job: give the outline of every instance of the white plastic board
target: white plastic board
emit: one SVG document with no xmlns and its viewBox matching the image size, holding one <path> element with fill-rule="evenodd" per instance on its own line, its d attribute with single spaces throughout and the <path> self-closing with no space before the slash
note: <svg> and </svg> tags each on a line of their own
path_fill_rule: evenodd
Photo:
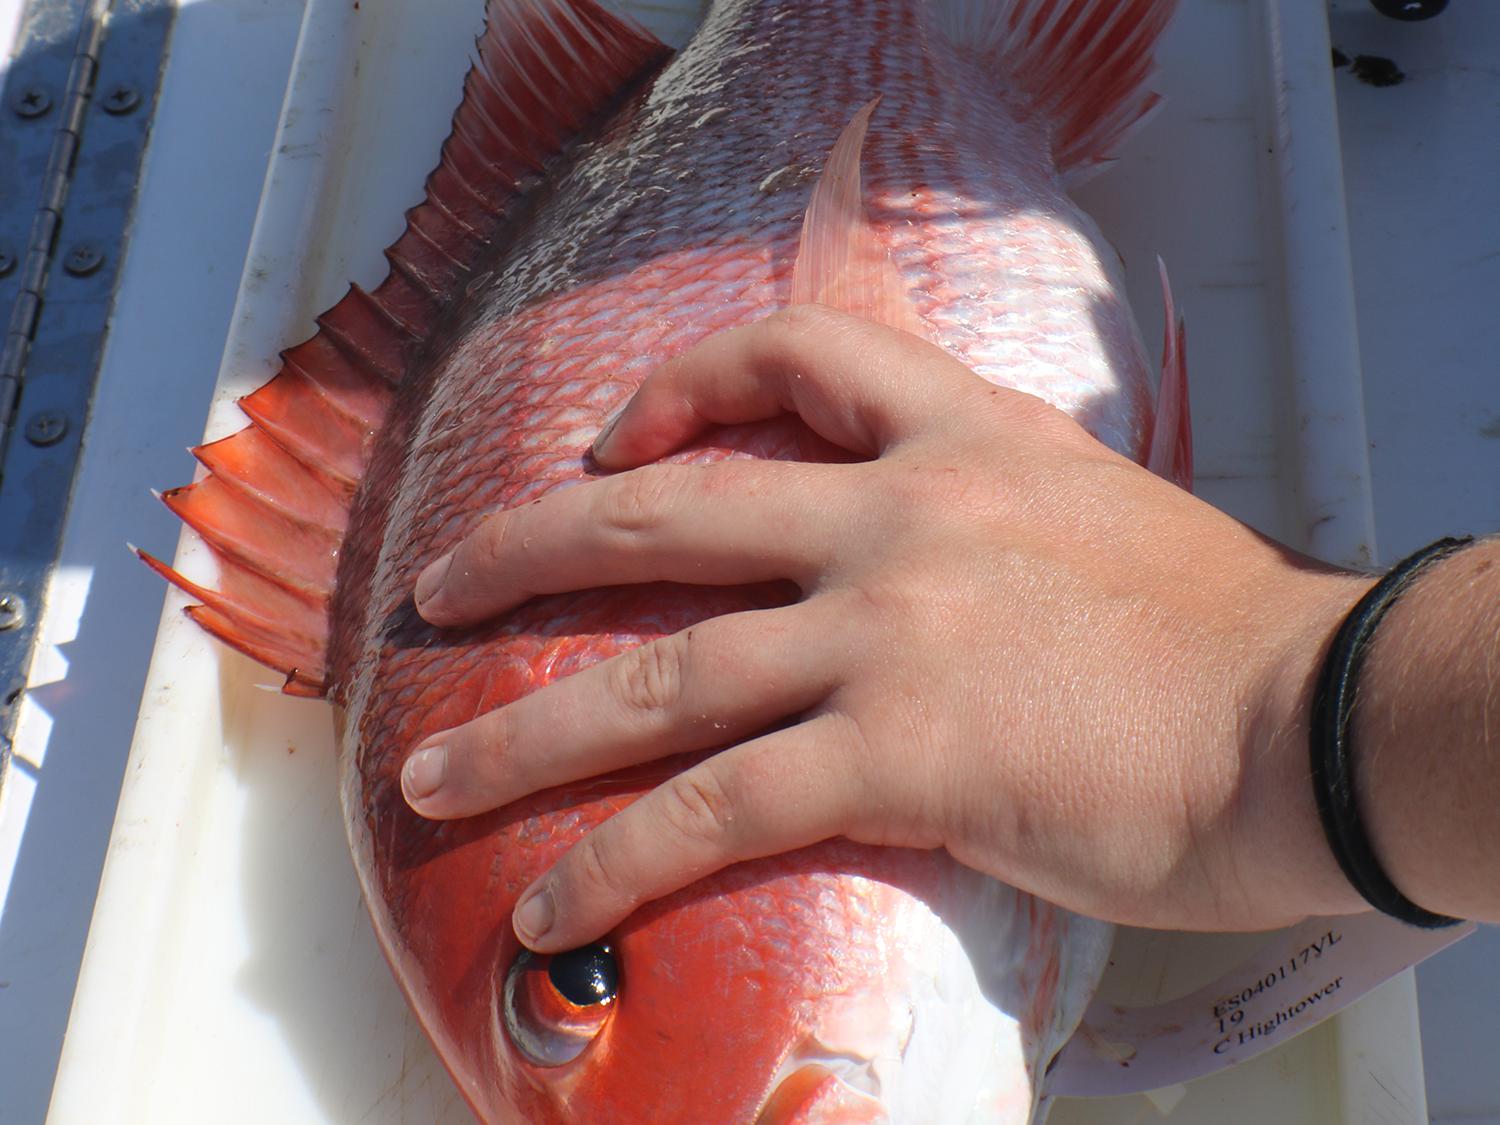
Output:
<svg viewBox="0 0 1500 1125">
<path fill-rule="evenodd" d="M 409 1015 L 372 940 L 342 839 L 326 707 L 259 690 L 275 678 L 214 645 L 182 618 L 176 594 L 166 606 L 52 1105 L 52 1122 L 298 1121 L 449 1122 L 468 1118 Z M 1278 538 L 1343 563 L 1368 560 L 1373 542 L 1337 139 L 1321 10 L 1298 0 L 1226 0 L 1186 4 L 1161 53 L 1166 109 L 1130 143 L 1117 167 L 1080 193 L 1127 261 L 1132 299 L 1150 338 L 1160 318 L 1153 255 L 1164 255 L 1188 320 L 1200 493 Z M 271 374 L 277 349 L 300 337 L 352 279 L 371 285 L 446 131 L 482 6 L 477 1 L 311 0 L 208 428 L 214 438 L 243 424 L 231 402 Z M 1168 1107 L 1175 1123 L 1249 1119 L 1364 1122 L 1362 1091 L 1372 1081 L 1388 1092 L 1383 1121 L 1426 1120 L 1409 978 L 1402 977 L 1327 1025 L 1240 1068 L 1159 1097 L 1061 1104 L 1053 1122 L 1150 1120 Z M 1216 974 L 1259 939 L 1126 934 L 1107 992 L 1137 1002 L 1180 994 Z M 185 537 L 178 565 L 206 577 L 205 553 Z"/>
<path fill-rule="evenodd" d="M 181 526 L 148 489 L 185 478 L 186 446 L 199 440 L 232 313 L 301 22 L 301 0 L 180 0 L 171 34 L 168 66 L 156 112 L 58 562 L 40 612 L 38 643 L 20 710 L 10 772 L 0 788 L 0 1115 L 2 1125 L 37 1125 L 46 1114 L 161 612 L 162 586 L 125 548 L 131 540 L 170 555 Z M 38 196 L 0 200 L 0 208 L 24 235 Z M 0 0 L 0 52 L 8 51 L 21 3 Z M 140 5 L 115 3 L 112 28 L 128 25 Z M 0 319 L 8 315 L 16 274 L 0 282 Z"/>
<path fill-rule="evenodd" d="M 1500 318 L 1494 314 L 1500 287 L 1500 210 L 1495 207 L 1500 155 L 1500 70 L 1494 63 L 1500 37 L 1500 3 L 1453 3 L 1438 19 L 1405 24 L 1380 17 L 1366 0 L 1333 0 L 1329 7 L 1333 42 L 1347 54 L 1391 57 L 1407 77 L 1400 85 L 1376 89 L 1342 69 L 1336 76 L 1356 279 L 1380 560 L 1388 564 L 1444 534 L 1500 532 L 1500 377 Z M 1500 927 L 1487 926 L 1475 937 L 1423 964 L 1417 974 L 1429 1108 L 1434 1125 L 1500 1125 L 1500 1072 L 1494 1065 L 1500 1022 Z"/>
</svg>

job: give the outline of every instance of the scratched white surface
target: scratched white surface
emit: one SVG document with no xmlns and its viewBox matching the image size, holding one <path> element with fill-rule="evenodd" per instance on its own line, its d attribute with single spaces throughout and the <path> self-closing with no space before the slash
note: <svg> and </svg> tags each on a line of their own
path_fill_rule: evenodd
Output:
<svg viewBox="0 0 1500 1125">
<path fill-rule="evenodd" d="M 28 801 L 0 801 L 0 841 L 15 841 L 15 859 L 0 863 L 0 1038 L 0 1124 L 39 1122 L 45 1110 L 160 594 L 117 545 L 128 537 L 168 551 L 171 525 L 143 498 L 146 487 L 179 481 L 188 467 L 178 448 L 197 439 L 240 272 L 301 11 L 301 0 L 197 0 L 181 12 L 140 216 L 104 380 L 64 556 L 74 573 L 71 626 L 57 631 L 52 692 L 39 692 L 31 722 L 42 720 L 45 755 L 29 776 Z M 1432 25 L 1387 25 L 1352 0 L 1335 5 L 1335 40 L 1346 49 L 1393 56 L 1412 75 L 1405 87 L 1375 91 L 1339 76 L 1381 553 L 1388 560 L 1444 532 L 1500 528 L 1500 439 L 1494 360 L 1500 340 L 1489 310 L 1500 287 L 1500 220 L 1493 206 L 1500 88 L 1486 45 L 1500 42 L 1500 10 L 1462 0 Z M 220 949 L 195 946 L 203 931 L 179 928 L 171 959 L 211 962 L 227 971 L 207 1001 L 245 1009 L 294 1091 L 278 1110 L 254 1100 L 269 1078 L 258 1059 L 226 1059 L 221 1030 L 209 1024 L 175 1029 L 145 1011 L 121 1009 L 114 1031 L 198 1039 L 196 1052 L 173 1062 L 209 1065 L 200 1082 L 171 1087 L 158 1120 L 202 1120 L 204 1105 L 247 1113 L 241 1120 L 423 1120 L 420 1091 L 397 1115 L 371 1116 L 350 1090 L 351 1056 L 390 997 L 345 871 L 327 762 L 282 748 L 275 761 L 230 755 L 228 771 L 242 791 L 234 803 L 202 807 L 194 838 L 209 871 L 230 872 L 236 908 L 261 920 Z M 1428 1081 L 1433 1121 L 1500 1122 L 1500 1075 L 1493 1066 L 1500 945 L 1490 932 L 1421 970 Z M 1262 362 L 1261 342 L 1234 306 L 1259 301 L 1253 288 L 1184 275 L 1196 242 L 1245 238 L 1244 226 L 1210 222 L 1200 202 L 1216 190 L 1214 181 L 1166 182 L 1145 220 L 1112 232 L 1131 260 L 1148 337 L 1157 306 L 1139 267 L 1143 252 L 1165 251 L 1192 319 L 1195 381 Z M 1198 395 L 1200 438 L 1211 499 L 1287 535 L 1284 504 L 1234 465 L 1266 460 L 1270 411 L 1248 391 L 1239 398 Z M 269 714 L 303 750 L 321 736 L 316 719 L 294 702 L 243 694 L 254 673 L 229 660 L 214 676 L 252 708 L 226 718 L 228 729 Z M 1293 1120 L 1249 1068 L 1198 1101 L 1206 1120 Z M 369 1001 L 359 1012 L 330 1008 L 318 965 L 363 957 Z M 1272 1063 L 1275 1073 L 1331 1071 L 1334 1043 L 1314 1034 Z M 1204 77 L 1221 90 L 1234 87 L 1234 54 L 1200 53 Z M 1096 1106 L 1070 1120 L 1153 1121 L 1158 1110 L 1139 1098 L 1101 1118 Z M 408 1052 L 420 1063 L 425 1047 L 401 1030 L 381 1041 L 398 1076 Z M 1205 20 L 1242 19 L 1242 1 L 1192 4 Z M 1210 161 L 1226 177 L 1255 174 L 1231 145 Z M 1136 142 L 1147 161 L 1173 158 L 1148 132 Z M 1212 147 L 1215 127 L 1205 120 L 1189 134 Z M 1109 196 L 1109 178 L 1090 187 L 1091 198 Z M 1198 1120 L 1187 1102 L 1169 1120 Z M 87 1120 L 139 1120 L 106 1112 Z M 8 2 L 0 0 L 0 46 Z"/>
</svg>

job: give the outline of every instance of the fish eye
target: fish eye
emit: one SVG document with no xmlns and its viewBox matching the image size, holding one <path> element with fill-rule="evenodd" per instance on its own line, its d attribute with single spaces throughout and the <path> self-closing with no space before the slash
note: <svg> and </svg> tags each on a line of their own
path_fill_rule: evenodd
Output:
<svg viewBox="0 0 1500 1125">
<path fill-rule="evenodd" d="M 610 946 L 595 944 L 551 957 L 548 967 L 549 980 L 562 996 L 574 1005 L 581 1006 L 612 1003 L 617 993 L 618 983 L 617 966 Z"/>
<path fill-rule="evenodd" d="M 502 993 L 502 1014 L 507 1035 L 520 1053 L 535 1065 L 549 1067 L 561 1066 L 577 1058 L 606 1025 L 619 992 L 619 967 L 611 946 L 598 943 L 549 957 L 522 950 L 508 970 Z"/>
</svg>

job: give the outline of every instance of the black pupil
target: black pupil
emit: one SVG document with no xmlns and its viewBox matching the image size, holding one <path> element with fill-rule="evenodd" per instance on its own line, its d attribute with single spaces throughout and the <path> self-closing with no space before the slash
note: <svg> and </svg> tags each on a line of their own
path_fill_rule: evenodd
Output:
<svg viewBox="0 0 1500 1125">
<path fill-rule="evenodd" d="M 587 1006 L 610 1002 L 615 997 L 618 986 L 618 971 L 615 957 L 607 945 L 595 944 L 551 957 L 548 970 L 549 978 L 555 989 L 573 1005 Z"/>
</svg>

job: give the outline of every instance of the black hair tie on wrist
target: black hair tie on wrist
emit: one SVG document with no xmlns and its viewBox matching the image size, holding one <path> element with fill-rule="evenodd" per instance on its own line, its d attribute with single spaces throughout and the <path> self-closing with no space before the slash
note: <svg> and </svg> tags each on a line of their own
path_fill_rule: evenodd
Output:
<svg viewBox="0 0 1500 1125">
<path fill-rule="evenodd" d="M 1359 601 L 1337 631 L 1320 673 L 1311 707 L 1310 745 L 1313 788 L 1319 814 L 1330 848 L 1351 885 L 1377 910 L 1416 927 L 1434 929 L 1456 925 L 1462 920 L 1431 912 L 1412 902 L 1395 887 L 1379 863 L 1361 821 L 1357 801 L 1349 734 L 1357 680 L 1372 638 L 1381 619 L 1423 569 L 1451 555 L 1472 542 L 1472 537 L 1440 539 L 1397 564 Z"/>
</svg>

